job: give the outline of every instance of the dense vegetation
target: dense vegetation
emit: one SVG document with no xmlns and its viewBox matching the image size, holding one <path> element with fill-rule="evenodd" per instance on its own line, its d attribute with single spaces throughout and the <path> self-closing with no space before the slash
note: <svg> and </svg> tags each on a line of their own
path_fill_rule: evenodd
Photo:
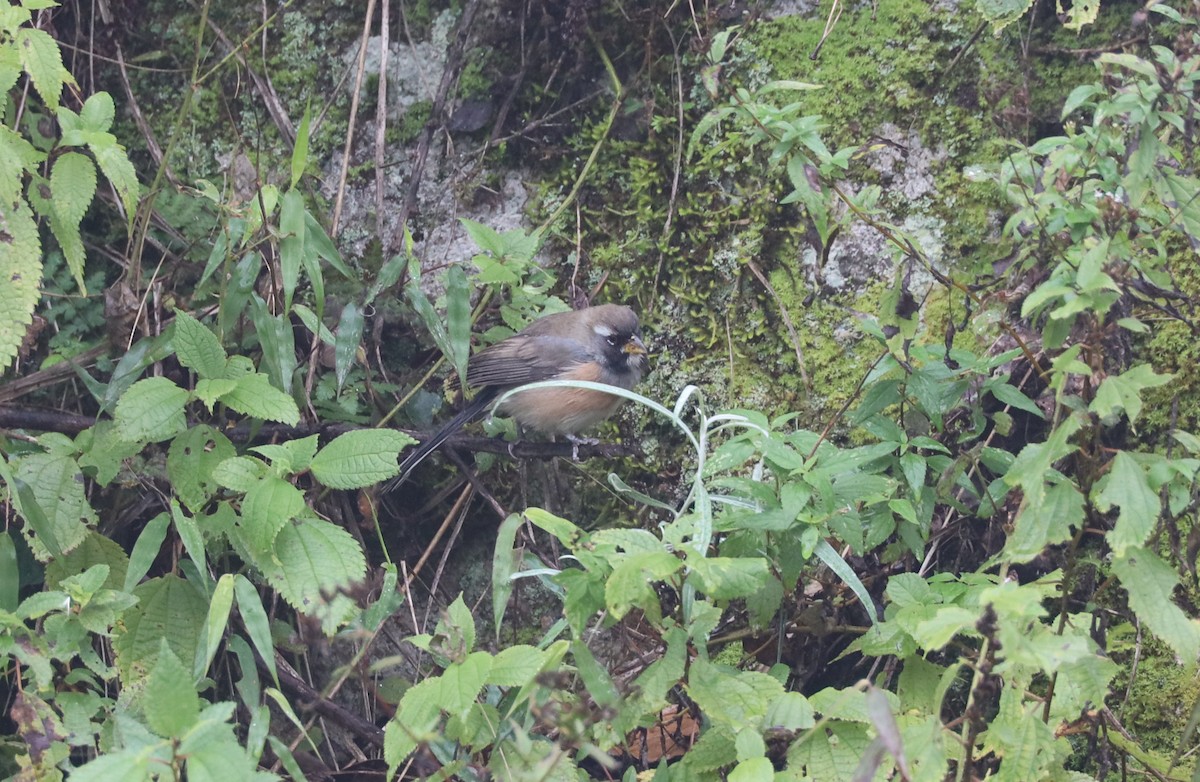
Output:
<svg viewBox="0 0 1200 782">
<path fill-rule="evenodd" d="M 405 98 L 402 122 L 387 114 L 387 75 L 359 90 L 364 61 L 351 57 L 342 81 L 311 52 L 363 18 L 333 2 L 310 16 L 209 7 L 148 22 L 166 40 L 186 31 L 190 58 L 148 48 L 126 62 L 118 23 L 40 0 L 0 8 L 0 411 L 4 530 L 0 543 L 0 777 L 73 780 L 334 778 L 336 772 L 439 779 L 1088 780 L 1196 778 L 1200 433 L 1195 399 L 1197 255 L 1200 244 L 1200 6 L 1151 4 L 1134 12 L 1134 36 L 1070 53 L 1088 60 L 1049 115 L 996 122 L 1014 137 L 983 136 L 981 116 L 1010 104 L 996 92 L 945 105 L 921 102 L 930 84 L 912 48 L 891 53 L 868 121 L 812 84 L 764 65 L 759 53 L 787 54 L 782 21 L 695 15 L 665 3 L 415 4 L 383 29 L 446 55 L 443 78 Z M 377 492 L 417 433 L 444 416 L 435 378 L 462 376 L 471 351 L 592 295 L 639 304 L 658 362 L 623 419 L 573 464 L 570 446 L 459 436 L 445 459 L 387 498 Z M 989 30 L 1103 26 L 1098 6 L 1084 2 L 1057 18 L 1029 2 L 952 11 L 896 2 L 873 32 L 970 53 Z M 511 168 L 539 184 L 523 227 L 461 219 L 472 257 L 434 258 L 439 225 L 417 207 L 437 202 L 421 182 L 461 163 L 450 141 L 472 138 L 479 170 L 457 181 L 456 204 L 500 199 Z M 879 162 L 941 144 L 971 146 L 967 165 L 901 186 Z M 102 21 L 104 66 L 88 63 L 69 35 Z M 969 16 L 951 47 L 920 13 Z M 271 72 L 259 37 L 310 66 Z M 236 141 L 206 127 L 206 111 L 231 119 Z M 900 132 L 893 123 L 912 111 L 941 118 Z M 952 181 L 956 201 L 915 209 Z M 375 111 L 373 140 L 353 124 L 358 111 Z M 521 50 L 494 48 L 518 20 Z M 851 35 L 830 45 L 847 63 L 857 56 Z M 827 91 L 868 86 L 828 72 Z M 155 90 L 183 79 L 175 104 Z M 308 98 L 290 114 L 279 93 Z"/>
</svg>

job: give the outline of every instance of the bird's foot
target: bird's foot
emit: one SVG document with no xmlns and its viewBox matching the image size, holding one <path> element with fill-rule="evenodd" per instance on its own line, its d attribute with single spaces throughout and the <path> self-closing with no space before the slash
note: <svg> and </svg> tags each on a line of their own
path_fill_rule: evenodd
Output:
<svg viewBox="0 0 1200 782">
<path fill-rule="evenodd" d="M 579 437 L 568 433 L 565 438 L 572 443 L 572 460 L 578 462 L 579 456 L 578 451 L 580 445 L 597 445 L 600 441 L 596 438 Z"/>
</svg>

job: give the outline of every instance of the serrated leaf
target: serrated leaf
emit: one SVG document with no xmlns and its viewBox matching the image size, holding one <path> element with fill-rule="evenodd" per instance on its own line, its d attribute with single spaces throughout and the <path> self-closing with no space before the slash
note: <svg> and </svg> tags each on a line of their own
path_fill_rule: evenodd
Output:
<svg viewBox="0 0 1200 782">
<path fill-rule="evenodd" d="M 110 130 L 115 116 L 115 108 L 113 98 L 109 93 L 101 91 L 94 93 L 87 98 L 79 114 L 80 124 L 83 129 L 98 132 L 105 132 Z"/>
<path fill-rule="evenodd" d="M 652 615 L 661 610 L 653 584 L 674 574 L 684 566 L 682 561 L 666 551 L 640 552 L 626 557 L 614 567 L 605 587 L 606 605 L 614 618 L 619 619 L 636 607 Z"/>
<path fill-rule="evenodd" d="M 5 241 L 0 242 L 0 370 L 7 369 L 19 351 L 32 318 L 33 311 L 40 299 L 40 285 L 42 277 L 41 245 L 36 224 L 28 207 L 22 199 L 5 201 L 6 208 L 0 210 L 0 234 L 5 235 Z M 0 170 L 5 167 L 0 159 Z"/>
<path fill-rule="evenodd" d="M 372 429 L 347 432 L 339 436 L 319 451 L 313 459 L 311 467 L 314 476 L 324 485 L 336 489 L 352 489 L 364 487 L 389 479 L 399 473 L 398 456 L 400 451 L 416 442 L 412 437 L 401 432 L 385 429 Z"/>
<path fill-rule="evenodd" d="M 533 680 L 548 660 L 549 655 L 533 646 L 525 645 L 517 645 L 505 648 L 495 655 L 488 674 L 487 683 L 499 686 L 522 686 Z"/>
<path fill-rule="evenodd" d="M 172 343 L 181 364 L 195 371 L 200 378 L 214 379 L 223 377 L 226 370 L 227 355 L 216 336 L 209 329 L 188 313 L 181 310 L 176 310 Z"/>
<path fill-rule="evenodd" d="M 731 673 L 698 658 L 691 666 L 686 687 L 689 694 L 714 723 L 728 725 L 736 729 L 757 728 L 761 725 L 770 705 L 784 694 L 783 686 L 774 678 L 766 674 L 747 671 Z"/>
<path fill-rule="evenodd" d="M 1141 546 L 1150 535 L 1158 519 L 1161 509 L 1159 497 L 1151 487 L 1146 472 L 1131 455 L 1124 451 L 1119 451 L 1110 463 L 1108 471 L 1097 484 L 1094 501 L 1098 509 L 1105 512 L 1116 506 L 1120 508 L 1116 526 L 1106 537 L 1116 556 L 1122 556 L 1126 548 Z"/>
<path fill-rule="evenodd" d="M 293 485 L 274 475 L 267 475 L 247 491 L 241 506 L 241 525 L 245 531 L 247 543 L 253 547 L 255 556 L 268 557 L 278 533 L 293 519 L 300 515 L 305 509 L 304 495 Z"/>
<path fill-rule="evenodd" d="M 221 396 L 220 400 L 235 411 L 260 419 L 274 421 L 291 426 L 297 425 L 300 418 L 299 409 L 292 398 L 272 385 L 267 376 L 261 373 L 254 373 L 237 378 L 235 390 Z"/>
<path fill-rule="evenodd" d="M 50 175 L 50 185 L 55 212 L 72 228 L 78 232 L 78 227 L 93 199 L 96 190 L 97 178 L 95 164 L 85 155 L 74 152 L 67 152 L 54 159 Z"/>
<path fill-rule="evenodd" d="M 1175 570 L 1152 551 L 1131 546 L 1112 560 L 1112 568 L 1126 591 L 1131 612 L 1157 636 L 1169 645 L 1184 664 L 1193 665 L 1200 655 L 1200 623 L 1186 614 L 1174 601 L 1172 596 L 1179 579 Z"/>
<path fill-rule="evenodd" d="M 62 452 L 29 453 L 16 463 L 14 477 L 28 489 L 28 496 L 19 498 L 18 510 L 30 523 L 31 531 L 35 532 L 30 541 L 36 556 L 44 561 L 57 548 L 57 555 L 68 554 L 86 538 L 90 527 L 98 523 L 98 516 L 87 501 L 82 475 L 74 458 Z M 39 514 L 36 527 L 30 519 L 31 512 Z M 29 507 L 31 503 L 36 505 L 36 510 Z"/>
<path fill-rule="evenodd" d="M 13 42 L 17 48 L 22 67 L 29 76 L 43 101 L 51 110 L 57 109 L 64 84 L 73 81 L 63 63 L 59 46 L 50 34 L 42 30 L 24 27 L 16 31 Z"/>
<path fill-rule="evenodd" d="M 1088 409 L 1102 417 L 1112 416 L 1117 410 L 1124 410 L 1132 426 L 1142 409 L 1141 390 L 1162 386 L 1172 380 L 1173 374 L 1156 374 L 1149 365 L 1143 364 L 1134 367 L 1117 376 L 1109 376 L 1101 383 Z"/>
<path fill-rule="evenodd" d="M 123 615 L 123 630 L 115 635 L 114 646 L 122 681 L 127 684 L 140 680 L 153 666 L 160 649 L 161 640 L 165 639 L 185 670 L 189 672 L 194 664 L 196 651 L 208 609 L 208 602 L 195 586 L 172 574 L 139 584 L 132 592 L 140 601 Z"/>
<path fill-rule="evenodd" d="M 365 558 L 359 545 L 348 532 L 328 522 L 305 519 L 285 525 L 275 538 L 273 550 L 279 565 L 263 569 L 269 582 L 289 604 L 299 611 L 312 615 L 319 607 L 329 605 L 325 595 L 332 594 L 344 599 L 338 592 L 347 589 L 365 576 Z M 353 603 L 340 602 L 330 608 L 334 613 L 328 624 L 335 624 L 345 619 L 354 609 Z"/>
<path fill-rule="evenodd" d="M 1082 525 L 1084 518 L 1084 497 L 1073 484 L 1063 481 L 1052 483 L 1040 493 L 1026 494 L 1019 508 L 1003 555 L 1016 562 L 1024 562 L 1037 556 L 1048 546 L 1056 545 L 1070 539 L 1072 527 L 1077 528 Z"/>
<path fill-rule="evenodd" d="M 137 381 L 122 395 L 116 406 L 114 414 L 118 434 L 122 439 L 132 442 L 157 442 L 173 436 L 186 428 L 184 409 L 189 397 L 188 392 L 166 377 L 152 377 Z"/>
<path fill-rule="evenodd" d="M 45 583 L 48 588 L 57 589 L 61 581 L 67 577 L 81 573 L 98 564 L 103 564 L 108 567 L 108 576 L 100 586 L 106 589 L 123 590 L 128 567 L 129 559 L 119 544 L 97 532 L 91 530 L 77 548 L 65 555 L 54 559 L 45 566 Z"/>
<path fill-rule="evenodd" d="M 164 637 L 161 642 L 154 667 L 147 680 L 142 705 L 149 727 L 164 738 L 180 737 L 197 721 L 200 709 L 200 701 L 193 685 L 190 673 L 173 652 Z"/>
<path fill-rule="evenodd" d="M 718 557 L 689 557 L 688 566 L 697 579 L 699 589 L 713 599 L 724 600 L 750 596 L 763 587 L 771 574 L 765 559 Z"/>
<path fill-rule="evenodd" d="M 212 427 L 205 425 L 198 425 L 190 428 L 173 439 L 167 454 L 167 472 L 176 495 L 194 513 L 199 511 L 215 493 L 219 486 L 213 478 L 213 472 L 223 461 L 236 455 L 236 449 L 227 437 Z"/>
<path fill-rule="evenodd" d="M 253 488 L 268 471 L 266 465 L 257 459 L 245 456 L 238 456 L 223 460 L 213 471 L 213 479 L 221 486 L 235 491 L 246 492 Z"/>
<path fill-rule="evenodd" d="M 116 138 L 108 133 L 89 133 L 88 138 L 88 146 L 101 170 L 117 192 L 125 209 L 127 224 L 131 224 L 140 196 L 140 187 L 135 170 L 123 146 L 117 143 Z"/>
</svg>

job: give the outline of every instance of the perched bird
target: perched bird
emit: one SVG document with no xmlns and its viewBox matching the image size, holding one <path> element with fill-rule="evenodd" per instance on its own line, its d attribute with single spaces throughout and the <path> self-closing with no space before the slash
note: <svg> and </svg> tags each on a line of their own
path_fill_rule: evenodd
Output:
<svg viewBox="0 0 1200 782">
<path fill-rule="evenodd" d="M 467 385 L 481 389 L 465 408 L 403 459 L 399 475 L 387 484 L 386 492 L 398 487 L 427 456 L 465 425 L 478 418 L 501 393 L 526 384 L 551 380 L 591 381 L 630 390 L 642 378 L 647 366 L 646 349 L 641 339 L 639 321 L 633 310 L 626 306 L 607 304 L 544 316 L 516 334 L 473 355 L 468 364 Z M 515 394 L 503 402 L 498 412 L 512 417 L 522 426 L 545 434 L 571 436 L 604 420 L 618 409 L 625 399 L 615 395 L 588 389 L 563 387 L 536 389 Z"/>
</svg>

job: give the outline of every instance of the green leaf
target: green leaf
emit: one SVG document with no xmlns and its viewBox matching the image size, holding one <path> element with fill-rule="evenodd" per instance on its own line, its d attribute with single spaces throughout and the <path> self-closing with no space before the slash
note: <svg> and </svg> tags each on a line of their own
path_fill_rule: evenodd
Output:
<svg viewBox="0 0 1200 782">
<path fill-rule="evenodd" d="M 209 607 L 204 626 L 201 644 L 192 675 L 198 678 L 205 676 L 214 658 L 228 624 L 229 614 L 233 604 L 235 579 L 233 574 L 226 573 L 220 577 L 210 599 Z"/>
<path fill-rule="evenodd" d="M 1071 538 L 1071 529 L 1082 526 L 1084 519 L 1084 499 L 1077 487 L 1066 481 L 1051 482 L 1041 493 L 1025 494 L 1013 524 L 1013 528 L 1004 551 L 1004 556 L 1016 562 L 1025 562 L 1037 556 L 1048 546 L 1059 544 Z"/>
<path fill-rule="evenodd" d="M 1108 471 L 1097 484 L 1094 490 L 1094 501 L 1098 509 L 1107 513 L 1114 505 L 1120 508 L 1116 526 L 1107 536 L 1107 540 L 1115 555 L 1122 556 L 1127 548 L 1141 546 L 1150 535 L 1159 516 L 1161 508 L 1159 497 L 1151 487 L 1146 472 L 1128 452 L 1119 451 L 1110 463 Z"/>
<path fill-rule="evenodd" d="M 695 659 L 692 664 L 686 687 L 688 693 L 702 709 L 706 717 L 716 724 L 724 724 L 739 730 L 747 728 L 757 729 L 761 726 L 771 704 L 784 694 L 783 686 L 774 678 L 766 674 L 746 671 L 740 672 L 728 672 L 702 659 Z"/>
<path fill-rule="evenodd" d="M 0 371 L 7 368 L 18 353 L 40 296 L 40 285 L 42 277 L 41 244 L 33 217 L 23 199 L 17 198 L 14 202 L 10 199 L 0 211 L 0 233 L 6 237 L 0 245 Z M 6 167 L 0 155 L 0 171 Z M 6 131 L 0 129 L 0 141 Z"/>
<path fill-rule="evenodd" d="M 58 108 L 63 85 L 74 81 L 64 66 L 58 44 L 49 33 L 38 29 L 23 27 L 16 32 L 13 42 L 17 48 L 22 67 L 29 76 L 42 100 L 52 111 Z"/>
<path fill-rule="evenodd" d="M 271 384 L 267 376 L 259 372 L 239 377 L 233 391 L 221 396 L 221 401 L 237 412 L 264 420 L 275 421 L 294 427 L 300 420 L 299 409 L 292 398 Z"/>
<path fill-rule="evenodd" d="M 93 531 L 88 533 L 82 543 L 69 553 L 55 558 L 45 566 L 45 583 L 48 588 L 59 588 L 59 583 L 66 578 L 86 571 L 94 565 L 102 564 L 109 568 L 108 576 L 101 586 L 105 589 L 127 591 L 124 586 L 129 563 L 129 559 L 119 544 L 97 532 Z M 19 571 L 13 571 L 14 575 Z"/>
<path fill-rule="evenodd" d="M 85 540 L 90 528 L 98 522 L 98 516 L 87 501 L 82 475 L 75 460 L 66 453 L 53 449 L 47 453 L 33 453 L 25 455 L 16 466 L 14 477 L 29 493 L 17 496 L 17 509 L 30 525 L 34 533 L 31 542 L 35 555 L 44 560 L 57 549 L 59 555 L 68 553 Z M 41 438 L 43 443 L 50 443 L 49 437 L 61 438 L 61 435 L 46 435 Z"/>
<path fill-rule="evenodd" d="M 122 589 L 127 592 L 132 591 L 149 571 L 160 551 L 170 523 L 170 515 L 164 511 L 156 516 L 147 523 L 138 537 L 129 558 L 129 563 Z"/>
<path fill-rule="evenodd" d="M 138 680 L 152 668 L 160 650 L 160 643 L 165 639 L 185 671 L 190 671 L 195 663 L 195 655 L 208 610 L 208 601 L 195 586 L 172 574 L 142 582 L 132 592 L 139 602 L 123 615 L 124 630 L 116 634 L 113 643 L 122 680 L 127 684 Z"/>
<path fill-rule="evenodd" d="M 122 439 L 132 442 L 155 442 L 167 439 L 187 428 L 184 409 L 189 397 L 188 392 L 166 377 L 151 377 L 136 382 L 123 394 L 117 404 L 114 414 L 118 434 Z"/>
<path fill-rule="evenodd" d="M 193 685 L 191 676 L 164 638 L 161 642 L 154 667 L 147 681 L 142 705 L 149 727 L 164 738 L 181 737 L 198 719 L 200 708 L 200 701 Z"/>
<path fill-rule="evenodd" d="M 115 116 L 115 108 L 113 99 L 109 93 L 101 91 L 91 94 L 85 102 L 79 114 L 80 125 L 82 129 L 97 132 L 105 132 L 110 130 Z"/>
<path fill-rule="evenodd" d="M 1088 410 L 1104 418 L 1110 417 L 1120 410 L 1125 412 L 1131 424 L 1134 424 L 1142 408 L 1140 391 L 1161 386 L 1173 380 L 1173 374 L 1156 374 L 1148 364 L 1141 364 L 1130 369 L 1120 375 L 1107 377 L 1100 385 Z"/>
<path fill-rule="evenodd" d="M 236 455 L 236 449 L 226 436 L 210 426 L 201 424 L 191 427 L 173 439 L 169 448 L 166 463 L 168 476 L 177 496 L 193 513 L 199 512 L 218 490 L 219 486 L 212 474 L 222 462 Z"/>
<path fill-rule="evenodd" d="M 528 645 L 515 645 L 503 649 L 494 656 L 486 682 L 498 686 L 523 686 L 532 681 L 542 669 L 550 657 L 547 653 Z"/>
<path fill-rule="evenodd" d="M 0 536 L 0 611 L 11 612 L 15 611 L 19 603 L 20 571 L 17 559 L 16 547 L 12 537 L 7 531 L 1 531 Z"/>
<path fill-rule="evenodd" d="M 700 557 L 688 557 L 688 566 L 697 579 L 699 590 L 715 600 L 724 600 L 748 597 L 764 587 L 771 574 L 765 559 L 717 557 L 704 558 Z"/>
<path fill-rule="evenodd" d="M 311 103 L 306 104 L 305 111 L 296 132 L 296 139 L 291 158 L 291 172 L 289 188 L 294 189 L 303 174 L 308 162 L 309 144 L 309 134 L 312 116 Z"/>
<path fill-rule="evenodd" d="M 516 534 L 525 522 L 520 514 L 512 513 L 502 522 L 497 532 L 492 565 L 493 619 L 497 642 L 507 605 L 513 589 L 512 577 L 520 567 L 521 553 L 515 549 Z"/>
<path fill-rule="evenodd" d="M 602 708 L 615 708 L 620 700 L 620 695 L 614 683 L 608 673 L 595 658 L 591 651 L 583 640 L 577 639 L 571 643 L 571 650 L 576 668 L 588 694 L 595 703 Z"/>
<path fill-rule="evenodd" d="M 176 310 L 172 341 L 179 360 L 182 365 L 195 371 L 200 378 L 214 379 L 223 377 L 226 370 L 227 356 L 218 339 L 209 329 L 188 313 L 182 310 Z"/>
<path fill-rule="evenodd" d="M 620 619 L 635 606 L 652 615 L 657 615 L 660 610 L 657 594 L 654 589 L 654 583 L 665 579 L 679 571 L 683 565 L 683 561 L 665 551 L 640 552 L 625 557 L 614 568 L 606 584 L 605 595 L 607 607 L 615 619 Z"/>
<path fill-rule="evenodd" d="M 1200 655 L 1200 622 L 1190 617 L 1174 602 L 1173 593 L 1179 581 L 1177 572 L 1154 552 L 1141 548 L 1129 547 L 1112 559 L 1112 568 L 1127 593 L 1130 611 L 1158 637 L 1168 644 L 1185 664 L 1193 665 Z"/>
<path fill-rule="evenodd" d="M 460 380 L 465 383 L 467 375 L 467 363 L 470 356 L 470 344 L 472 327 L 471 312 L 471 300 L 472 287 L 461 265 L 450 265 L 445 276 L 447 324 L 447 356 L 453 365 Z"/>
<path fill-rule="evenodd" d="M 359 545 L 348 532 L 328 522 L 303 519 L 297 522 L 285 524 L 274 540 L 274 553 L 279 564 L 262 568 L 269 582 L 295 610 L 321 618 L 324 631 L 330 633 L 357 610 L 354 603 L 342 592 L 365 577 L 366 569 L 365 558 Z"/>
<path fill-rule="evenodd" d="M 398 473 L 398 455 L 401 450 L 416 443 L 412 437 L 399 431 L 386 429 L 371 429 L 347 432 L 339 436 L 319 451 L 313 460 L 311 467 L 314 476 L 324 485 L 334 489 L 355 489 L 371 485 L 389 479 Z"/>
<path fill-rule="evenodd" d="M 115 137 L 108 133 L 91 133 L 88 137 L 88 146 L 101 170 L 117 192 L 125 209 L 127 225 L 131 225 L 133 218 L 137 211 L 138 201 L 140 197 L 140 187 L 135 170 L 123 146 L 117 143 Z"/>
<path fill-rule="evenodd" d="M 292 392 L 293 376 L 297 367 L 295 337 L 290 317 L 273 313 L 263 300 L 255 294 L 251 297 L 250 310 L 255 329 L 263 354 L 260 367 L 270 378 L 273 384 L 287 394 Z"/>
<path fill-rule="evenodd" d="M 292 484 L 274 475 L 267 475 L 256 483 L 245 495 L 241 509 L 241 525 L 245 531 L 246 539 L 257 558 L 269 557 L 278 534 L 293 519 L 300 515 L 306 508 L 303 493 Z"/>
<path fill-rule="evenodd" d="M 280 269 L 285 300 L 284 313 L 290 312 L 293 297 L 297 286 L 305 252 L 306 227 L 304 217 L 305 207 L 302 195 L 296 189 L 289 189 L 282 197 L 280 207 L 280 229 L 282 236 L 279 249 Z"/>
<path fill-rule="evenodd" d="M 239 612 L 251 641 L 274 681 L 278 681 L 269 617 L 263 607 L 258 593 L 253 584 L 242 575 L 238 574 L 235 579 L 234 588 Z"/>
<path fill-rule="evenodd" d="M 355 361 L 362 338 L 365 325 L 363 310 L 351 301 L 344 308 L 339 319 L 334 345 L 335 373 L 339 393 L 343 388 Z"/>
</svg>

